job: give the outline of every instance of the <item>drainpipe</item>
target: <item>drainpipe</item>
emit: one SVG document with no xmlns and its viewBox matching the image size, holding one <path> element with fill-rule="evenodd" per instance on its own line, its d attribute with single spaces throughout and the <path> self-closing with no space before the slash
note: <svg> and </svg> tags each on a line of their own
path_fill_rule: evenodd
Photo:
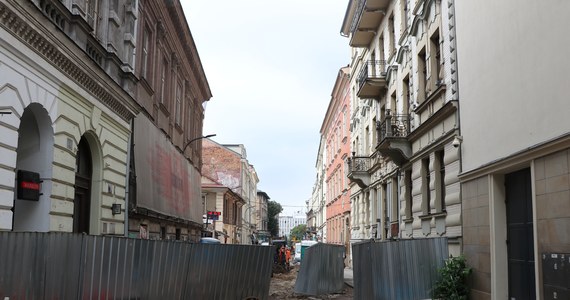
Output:
<svg viewBox="0 0 570 300">
<path fill-rule="evenodd" d="M 128 142 L 127 155 L 126 173 L 125 196 L 125 213 L 124 236 L 128 238 L 129 228 L 129 209 L 130 187 L 130 176 L 131 158 L 133 146 L 134 124 L 134 117 L 130 122 L 131 128 L 131 132 L 129 136 Z"/>
</svg>

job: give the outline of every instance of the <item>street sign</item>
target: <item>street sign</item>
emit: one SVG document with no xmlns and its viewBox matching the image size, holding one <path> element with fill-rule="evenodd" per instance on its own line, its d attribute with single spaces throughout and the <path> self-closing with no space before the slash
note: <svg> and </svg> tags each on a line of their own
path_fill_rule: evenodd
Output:
<svg viewBox="0 0 570 300">
<path fill-rule="evenodd" d="M 220 215 L 221 215 L 221 212 L 215 211 L 208 211 L 207 214 L 207 219 L 212 220 L 218 220 Z"/>
</svg>

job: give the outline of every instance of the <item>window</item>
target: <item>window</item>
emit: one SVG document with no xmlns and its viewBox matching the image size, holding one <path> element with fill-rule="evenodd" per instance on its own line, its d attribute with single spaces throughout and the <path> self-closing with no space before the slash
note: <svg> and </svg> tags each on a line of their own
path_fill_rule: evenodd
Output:
<svg viewBox="0 0 570 300">
<path fill-rule="evenodd" d="M 390 192 L 389 194 L 391 211 L 389 212 L 390 214 L 390 221 L 391 223 L 398 222 L 399 218 L 399 206 L 398 204 L 399 200 L 399 196 L 398 189 L 399 189 L 397 177 L 393 177 L 390 186 Z"/>
<path fill-rule="evenodd" d="M 385 50 L 384 52 L 385 47 L 384 43 L 384 39 L 383 35 L 380 35 L 378 42 L 378 50 L 379 48 L 378 55 L 378 59 L 379 59 L 381 64 L 383 65 L 386 58 L 385 57 Z M 384 70 L 385 69 L 381 69 L 382 73 Z"/>
<path fill-rule="evenodd" d="M 408 27 L 408 1 L 406 0 L 401 0 L 401 31 L 403 35 Z"/>
<path fill-rule="evenodd" d="M 149 29 L 145 25 L 143 33 L 143 40 L 142 59 L 141 76 L 148 79 L 150 77 L 149 73 L 150 65 L 150 41 L 151 37 L 150 34 L 151 34 Z"/>
<path fill-rule="evenodd" d="M 431 91 L 435 90 L 438 86 L 440 81 L 443 80 L 443 76 L 441 64 L 440 39 L 438 30 L 430 39 L 430 58 L 431 56 L 430 63 L 430 78 L 429 87 Z"/>
<path fill-rule="evenodd" d="M 405 218 L 408 220 L 412 219 L 412 198 L 413 200 L 412 193 L 412 171 L 410 170 L 406 170 L 404 175 L 405 187 Z"/>
<path fill-rule="evenodd" d="M 395 42 L 395 32 L 394 21 L 394 17 L 392 14 L 389 19 L 389 26 L 388 28 L 390 37 L 389 42 L 389 51 L 390 51 L 389 55 L 390 59 L 396 53 Z"/>
<path fill-rule="evenodd" d="M 422 211 L 423 215 L 427 215 L 429 214 L 430 202 L 430 173 L 429 166 L 430 162 L 429 157 L 422 160 L 421 165 L 422 187 L 421 185 L 422 197 L 422 204 L 421 202 Z"/>
<path fill-rule="evenodd" d="M 425 48 L 422 48 L 419 53 L 418 56 L 418 71 L 417 69 L 418 75 L 418 89 L 417 102 L 421 104 L 426 98 L 426 80 L 428 73 L 427 75 L 426 61 L 426 57 Z"/>
<path fill-rule="evenodd" d="M 163 58 L 162 71 L 161 70 L 160 85 L 160 103 L 166 105 L 167 89 L 168 66 L 168 62 L 166 58 Z"/>
<path fill-rule="evenodd" d="M 408 109 L 411 98 L 410 97 L 410 89 L 409 76 L 406 76 L 403 80 L 402 88 L 403 88 L 402 94 L 403 96 L 403 105 L 404 107 L 403 112 L 404 114 L 408 114 L 409 113 L 409 109 Z"/>
<path fill-rule="evenodd" d="M 434 169 L 435 173 L 436 198 L 435 208 L 437 213 L 445 211 L 445 187 L 446 189 L 445 180 L 445 171 L 444 154 L 443 150 L 435 153 Z"/>
<path fill-rule="evenodd" d="M 183 91 L 182 84 L 179 80 L 176 84 L 176 96 L 175 115 L 175 124 L 179 125 L 181 124 L 182 108 L 182 99 Z"/>
<path fill-rule="evenodd" d="M 96 30 L 98 15 L 98 0 L 86 0 L 87 14 L 86 13 L 87 22 L 92 28 L 94 32 Z"/>
<path fill-rule="evenodd" d="M 370 146 L 370 131 L 368 125 L 365 129 L 365 134 L 364 139 L 365 137 L 364 144 L 364 150 L 367 155 L 368 155 Z"/>
</svg>

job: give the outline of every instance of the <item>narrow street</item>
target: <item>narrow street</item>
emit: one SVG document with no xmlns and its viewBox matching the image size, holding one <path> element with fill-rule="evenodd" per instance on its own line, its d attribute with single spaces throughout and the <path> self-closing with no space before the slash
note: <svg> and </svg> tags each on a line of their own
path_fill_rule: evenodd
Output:
<svg viewBox="0 0 570 300">
<path fill-rule="evenodd" d="M 333 299 L 344 300 L 353 299 L 353 288 L 346 284 L 342 292 L 337 294 L 331 294 L 315 296 L 295 294 L 294 289 L 295 283 L 300 265 L 293 266 L 289 273 L 275 273 L 271 279 L 269 293 L 269 300 L 292 299 Z"/>
</svg>

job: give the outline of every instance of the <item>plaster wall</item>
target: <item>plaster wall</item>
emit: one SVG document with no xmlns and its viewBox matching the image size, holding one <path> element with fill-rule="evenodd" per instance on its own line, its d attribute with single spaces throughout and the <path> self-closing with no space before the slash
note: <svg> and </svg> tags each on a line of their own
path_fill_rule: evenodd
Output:
<svg viewBox="0 0 570 300">
<path fill-rule="evenodd" d="M 26 107 L 32 103 L 37 103 L 43 107 L 51 122 L 52 129 L 53 149 L 46 159 L 52 163 L 42 172 L 43 181 L 41 202 L 48 203 L 45 209 L 49 212 L 48 221 L 43 225 L 33 225 L 38 231 L 72 231 L 72 226 L 75 173 L 75 157 L 81 136 L 88 132 L 94 139 L 90 145 L 95 158 L 100 158 L 94 165 L 99 165 L 98 174 L 93 173 L 92 200 L 97 202 L 96 209 L 92 211 L 92 234 L 124 234 L 124 212 L 118 215 L 111 215 L 111 204 L 118 203 L 125 207 L 125 181 L 128 141 L 131 126 L 90 94 L 39 56 L 17 40 L 11 34 L 0 30 L 4 42 L 0 47 L 0 107 L 13 113 L 0 118 L 0 131 L 4 132 L 0 137 L 0 151 L 7 156 L 2 156 L 1 193 L 6 196 L 0 205 L 0 230 L 12 230 L 12 214 L 10 210 L 14 204 L 14 191 L 18 136 L 21 115 Z M 109 231 L 103 233 L 104 228 Z"/>
<path fill-rule="evenodd" d="M 570 2 L 561 1 L 508 0 L 500 1 L 486 0 L 488 1 L 456 1 L 458 69 L 461 104 L 461 131 L 463 136 L 462 153 L 463 172 L 466 172 L 540 143 L 566 134 L 570 128 L 567 85 L 570 80 L 570 61 L 566 58 L 570 50 L 570 39 L 561 38 L 561 34 L 568 26 L 568 16 L 570 12 Z"/>
</svg>

